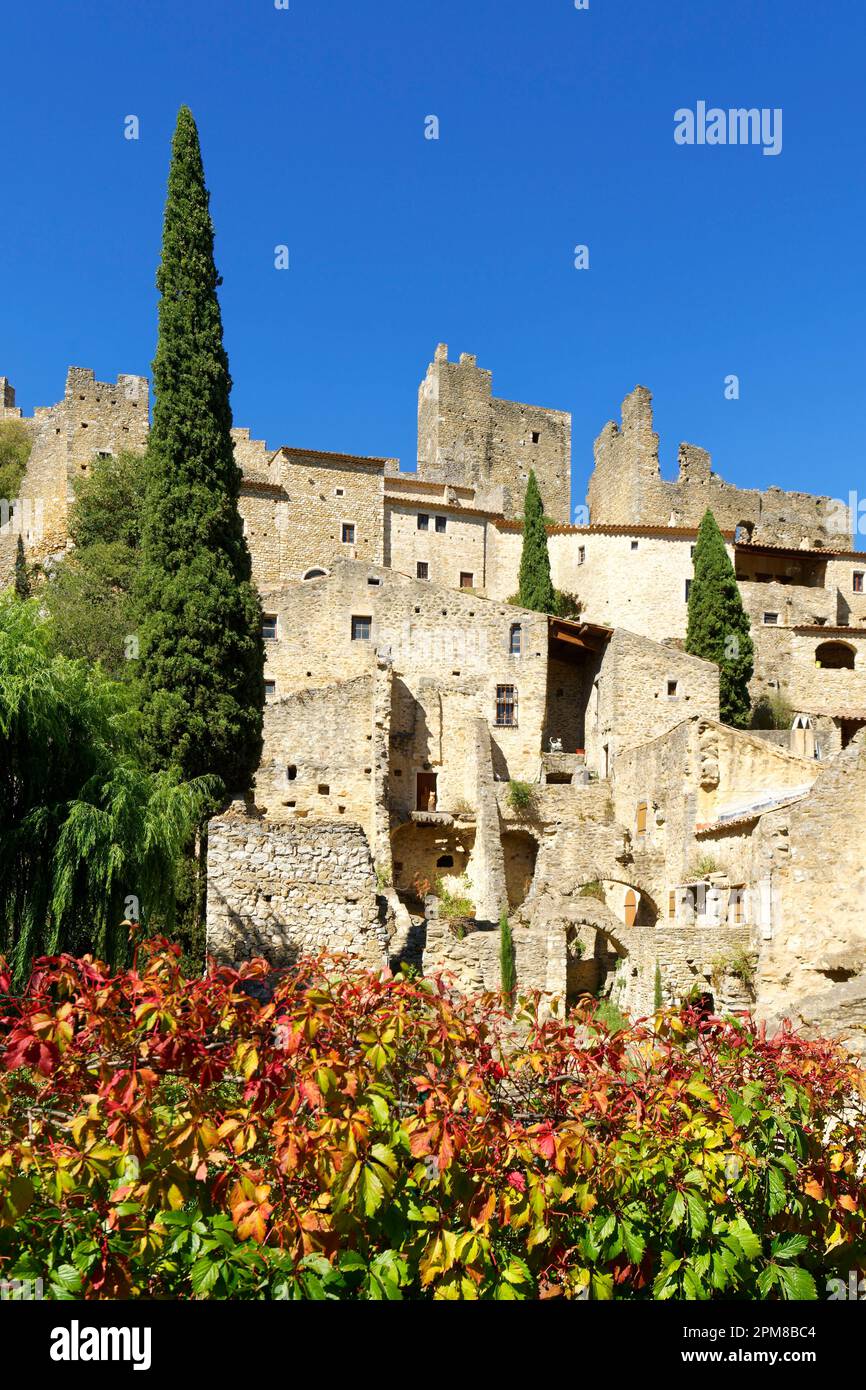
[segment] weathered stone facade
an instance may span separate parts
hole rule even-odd
[[[714,475],[706,451],[683,444],[676,481],[662,479],[649,391],[638,386],[596,442],[588,525],[570,525],[570,418],[566,413],[496,399],[491,376],[467,353],[453,364],[440,344],[418,394],[418,471],[401,474],[397,460],[267,445],[236,428],[233,441],[242,476],[240,507],[265,617],[267,700],[262,758],[249,804],[236,803],[209,828],[208,945],[221,961],[262,954],[278,965],[319,950],[345,952],[377,968],[402,961],[447,973],[465,990],[495,990],[499,983],[499,916],[511,915],[520,986],[542,991],[548,1008],[563,1009],[586,993],[605,994],[636,1015],[700,989],[722,1009],[752,1008],[773,1022],[789,1014],[808,1029],[840,1031],[854,1048],[866,1039],[866,930],[863,856],[854,830],[866,783],[866,554],[851,550],[847,514],[827,498],[733,487]],[[123,376],[112,387],[73,367],[61,403],[25,419],[7,378],[0,378],[0,419],[21,419],[34,439],[19,506],[0,542],[0,569],[9,580],[19,530],[30,559],[49,567],[67,548],[71,486],[99,453],[147,445],[147,381]],[[792,730],[736,731],[719,724],[718,670],[683,651],[697,527],[708,506],[722,529],[752,627],[756,655],[752,696],[782,697],[797,716]],[[536,471],[547,515],[553,583],[576,597],[581,618],[567,622],[513,606],[522,540],[520,514],[529,469]]]

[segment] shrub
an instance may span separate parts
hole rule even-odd
[[[750,724],[753,729],[776,730],[790,730],[794,716],[794,710],[780,694],[775,693],[771,695],[763,694],[754,704],[751,711]]]
[[[753,958],[747,951],[739,950],[729,954],[716,957],[711,963],[712,982],[717,985],[726,974],[741,980],[750,993],[754,991],[755,975],[755,963]]]
[[[461,880],[460,886],[461,890],[455,893],[445,887],[442,878],[438,878],[435,883],[434,891],[439,899],[439,914],[446,919],[470,919],[475,917],[475,907],[468,895],[470,890],[468,882],[465,878]]]
[[[517,780],[510,780],[508,789],[507,798],[509,806],[517,813],[530,815],[534,813],[536,808],[536,788],[531,784]]]
[[[301,1299],[807,1299],[825,1296],[827,1278],[862,1266],[866,1223],[862,1075],[835,1045],[784,1031],[768,1039],[746,1021],[726,1022],[674,1011],[612,1033],[597,1009],[584,1026],[539,1016],[527,1004],[512,1022],[491,1002],[453,998],[442,982],[387,977],[338,959],[307,960],[279,975],[259,961],[186,979],[175,948],[158,940],[138,945],[135,970],[114,972],[97,960],[63,956],[38,962],[23,997],[10,999],[8,970],[0,974],[0,1278],[44,1277],[48,1298]]]
[[[603,903],[606,901],[603,887],[600,881],[596,880],[588,883],[582,886],[579,892],[579,896],[593,898]]]
[[[724,872],[723,868],[711,853],[703,853],[694,860],[689,871],[692,878],[697,881],[703,880],[712,874]]]

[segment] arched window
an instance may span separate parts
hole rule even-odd
[[[522,646],[522,629],[520,623],[515,623],[510,626],[509,643],[509,650],[510,654],[517,655],[521,654]]]
[[[628,928],[634,925],[637,913],[638,903],[637,896],[634,890],[629,888],[626,893],[624,903],[624,910],[625,924]]]
[[[815,654],[816,664],[825,669],[855,669],[855,649],[844,642],[834,641],[828,641],[820,644],[816,649]]]
[[[327,572],[321,568],[310,568],[303,576],[303,581],[325,576]]]
[[[741,521],[736,524],[734,539],[736,544],[748,544],[751,540],[753,528],[753,523],[748,521]]]

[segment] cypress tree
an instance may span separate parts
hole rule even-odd
[[[525,608],[552,614],[556,611],[556,601],[551,576],[546,528],[541,497],[534,471],[530,471],[525,497],[523,539],[519,575],[518,604]]]
[[[26,561],[22,538],[20,534],[17,539],[16,554],[14,565],[14,591],[17,598],[25,600],[31,597],[31,586]]]
[[[515,951],[512,929],[507,912],[503,910],[500,917],[500,981],[503,1006],[510,1014],[513,1010],[517,983]]]
[[[231,440],[230,378],[217,291],[221,281],[214,264],[214,235],[196,125],[189,108],[181,107],[173,140],[157,287],[160,292],[158,345],[153,365],[154,411],[148,448],[140,566],[135,587],[143,733],[153,765],[175,767],[184,777],[216,773],[230,792],[247,787],[260,755],[264,686],[260,604],[251,580],[251,564],[238,509],[240,478]]]
[[[724,541],[712,512],[708,508],[700,525],[694,558],[694,576],[689,594],[686,651],[717,664],[720,671],[720,716],[722,721],[736,727],[746,727],[750,711],[748,683],[753,671],[753,645],[750,635],[750,623],[743,606],[733,567],[726,551]]]

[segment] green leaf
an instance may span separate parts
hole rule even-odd
[[[816,1300],[818,1296],[815,1281],[811,1273],[798,1266],[783,1265],[777,1267],[778,1279],[786,1300]]]

